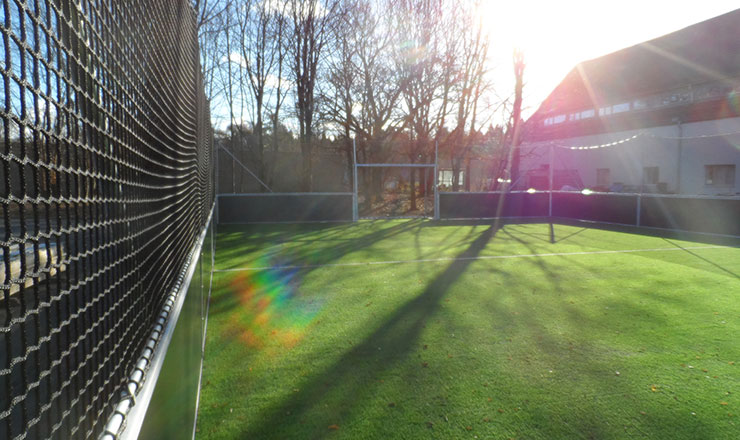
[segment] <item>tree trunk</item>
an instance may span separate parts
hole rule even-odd
[[[471,190],[471,163],[470,158],[466,158],[466,166],[464,183],[464,187],[466,192],[470,192]]]
[[[410,211],[414,211],[417,209],[416,204],[416,168],[411,168],[410,175],[410,189],[409,187],[410,195]],[[412,159],[412,163],[414,163],[413,161]]]
[[[272,152],[269,164],[267,176],[268,180],[267,181],[269,187],[272,188],[274,179],[274,172],[278,158],[278,115],[279,108],[276,108],[276,113],[274,113],[272,120]]]
[[[345,148],[347,159],[347,168],[349,184],[350,189],[354,192],[354,165],[353,142],[349,137],[349,129],[346,132],[346,143]]]
[[[264,139],[263,132],[262,109],[262,97],[260,96],[257,100],[257,121],[256,125],[257,137],[257,149],[258,171],[259,178],[263,183],[265,180],[265,170],[266,168],[264,156]],[[261,192],[265,192],[266,188],[260,184],[259,187]]]
[[[459,158],[454,158],[451,160],[452,174],[452,192],[457,192],[459,188],[459,174],[461,166],[460,167],[460,162]]]
[[[515,90],[515,97],[512,117],[513,121],[512,126],[511,147],[513,151],[511,167],[511,183],[508,188],[512,189],[518,183],[520,171],[520,151],[519,144],[521,125],[521,111],[523,96],[523,75],[525,65],[523,55],[520,51],[515,51],[514,56]]]
[[[306,192],[312,192],[312,151],[310,139],[303,138],[301,141],[302,163],[302,190]]]

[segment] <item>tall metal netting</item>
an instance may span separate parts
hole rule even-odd
[[[209,113],[200,75],[194,10],[187,0],[0,0],[0,197],[2,213],[0,231],[0,439],[94,438],[101,432],[169,294],[181,272],[209,214],[213,199],[211,162],[212,140]]]

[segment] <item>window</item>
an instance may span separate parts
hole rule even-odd
[[[648,104],[646,100],[638,99],[633,102],[633,109],[637,110],[642,109],[644,109],[648,107]]]
[[[452,186],[453,182],[453,170],[439,170],[439,184],[446,186]],[[459,171],[459,177],[458,184],[463,186],[464,178],[464,171]]]
[[[659,167],[643,167],[643,184],[657,184],[659,180]]]
[[[610,183],[610,169],[608,168],[599,168],[596,170],[597,178],[596,176],[597,184],[597,185],[602,186],[608,186]]]
[[[552,118],[554,123],[552,124],[558,124],[564,122],[566,119],[566,115],[558,115]]]
[[[599,109],[599,116],[607,116],[611,114],[611,107],[609,106],[605,107],[603,107]]]
[[[630,103],[628,102],[626,103],[622,103],[613,105],[612,107],[612,111],[614,114],[629,111],[630,109]]]
[[[663,95],[662,101],[663,105],[675,104],[683,102],[687,102],[691,100],[691,94],[687,90],[683,92],[674,93],[667,95]]]
[[[721,165],[705,165],[706,185],[713,186],[722,186],[733,187],[735,184],[735,175],[736,165],[723,164]]]
[[[590,118],[595,116],[595,112],[594,109],[590,109],[581,112],[580,115],[582,119]]]

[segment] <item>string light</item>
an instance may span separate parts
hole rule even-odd
[[[663,136],[643,131],[632,136],[615,141],[601,144],[586,145],[580,146],[571,146],[566,144],[561,140],[557,140],[539,143],[522,144],[533,147],[544,147],[553,146],[551,147],[573,150],[591,150],[612,147],[633,141],[642,136],[648,137],[661,140],[690,140],[705,139],[719,137],[727,137],[740,135],[740,131],[732,132],[680,137],[667,136]]]
[[[587,150],[605,148],[610,147],[629,142],[636,139],[644,133],[639,133],[631,137],[612,142],[603,144],[596,145],[582,146],[556,146],[560,148],[564,148],[572,150]]]

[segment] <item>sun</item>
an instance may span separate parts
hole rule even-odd
[[[537,0],[522,0],[515,2],[502,2],[498,0],[468,0],[475,4],[482,23],[486,27],[491,39],[491,49],[489,56],[497,74],[496,82],[500,91],[512,78],[511,60],[513,49],[520,49],[524,54],[527,67],[525,71],[525,105],[531,113],[554,87],[579,63],[652,39],[737,8],[737,1],[724,0],[688,3],[680,8],[675,8],[675,2],[664,0],[647,1],[641,0],[623,0],[619,2],[598,2],[591,0],[562,0],[557,2]]]

